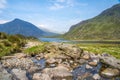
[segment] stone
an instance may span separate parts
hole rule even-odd
[[[87,64],[86,67],[86,69],[92,69],[93,67]]]
[[[57,63],[55,62],[57,61],[53,58],[49,58],[51,59],[47,59],[46,62],[46,63],[51,64]]]
[[[16,67],[17,68],[21,68],[28,69],[33,65],[34,65],[33,61],[29,58],[22,58],[20,59],[16,58],[10,58],[12,59],[1,60],[3,66],[5,67],[12,68]]]
[[[72,80],[72,76],[73,78],[71,71],[70,73],[69,69],[63,66],[59,65],[58,67],[52,68],[45,68],[42,72],[42,73],[47,74],[51,77],[52,80],[60,80],[64,79],[68,80]]]
[[[93,77],[94,80],[100,80],[100,75],[98,74],[94,74]]]
[[[36,66],[31,66],[29,70],[28,68],[28,72],[31,73],[33,73],[37,71],[40,71],[42,69],[40,67]]]
[[[27,76],[26,75],[26,71],[25,70],[17,69],[12,69],[13,74],[20,80],[28,80]]]
[[[87,62],[85,59],[80,59],[79,62],[81,64],[83,64]]]
[[[86,60],[90,59],[90,56],[87,54],[85,54],[85,56],[84,54],[82,58]]]
[[[22,53],[17,53],[13,55],[15,56],[15,57],[19,59],[22,58],[26,58],[28,56],[26,54]]]
[[[10,59],[12,58],[15,58],[15,56],[4,56],[0,58],[3,60]]]
[[[0,80],[14,80],[12,78],[13,76],[6,71],[0,63]]]
[[[106,68],[105,70],[101,71],[101,75],[104,77],[111,78],[119,75],[120,73],[120,71],[118,69]]]
[[[88,73],[85,73],[80,76],[79,75],[77,80],[93,80],[92,75],[93,74],[91,74],[87,72]]]
[[[92,66],[97,66],[97,62],[89,62],[88,64]]]
[[[51,80],[50,76],[48,74],[40,73],[34,73],[32,80]]]
[[[116,68],[120,69],[120,59],[116,59],[116,58],[110,55],[104,54],[103,56],[103,53],[100,57],[101,62],[113,67]]]

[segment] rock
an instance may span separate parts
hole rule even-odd
[[[100,80],[100,75],[98,74],[94,74],[93,77],[94,80]]]
[[[72,80],[72,74],[69,70],[69,69],[63,66],[59,65],[58,67],[52,68],[45,68],[42,72],[42,73],[47,74],[51,77],[52,80],[64,80],[62,79],[68,80]]]
[[[42,73],[44,74],[42,74],[40,73],[36,73],[33,75],[33,79],[31,80],[51,80],[50,76],[47,74]]]
[[[97,62],[89,62],[88,64],[92,66],[97,66]]]
[[[51,59],[47,59],[46,62],[46,63],[51,64],[57,63],[55,62],[57,61],[53,58],[49,58]]]
[[[37,66],[31,66],[29,70],[28,68],[28,72],[31,73],[33,73],[37,71],[40,71],[41,69],[41,67]]]
[[[4,60],[1,61],[3,66],[6,67],[11,68],[15,68],[13,67],[18,68],[28,69],[33,65],[34,65],[33,61],[29,58],[22,58],[20,59],[16,58],[13,58]]]
[[[15,76],[20,80],[28,80],[27,76],[26,75],[26,71],[25,70],[17,69],[13,69],[12,71]]]
[[[57,58],[55,59],[59,58],[61,59],[65,58],[64,59],[68,58],[72,59],[70,58],[75,59],[76,59],[80,58],[82,51],[82,49],[81,49],[76,46],[71,44],[57,43],[52,43],[48,45],[45,47],[45,57],[48,58]]]
[[[116,68],[120,69],[120,59],[116,59],[116,58],[110,55],[104,54],[103,56],[103,53],[100,57],[101,62],[102,62],[115,68]]]
[[[0,63],[0,80],[14,80],[12,78],[13,76],[6,71],[2,66]]]
[[[87,62],[85,59],[80,59],[79,62],[81,64],[83,64]]]
[[[47,59],[46,62],[46,66],[49,67],[56,67],[58,64],[57,60],[53,59],[55,58],[49,58],[51,59]]]
[[[100,59],[99,57],[101,56],[99,54],[97,55],[93,54],[95,53],[90,53],[90,56],[91,60],[96,60],[98,63]]]
[[[111,78],[119,75],[120,73],[120,71],[117,69],[107,68],[101,72],[101,75],[104,77]]]
[[[44,59],[44,54],[42,53],[39,54],[34,57],[38,60],[42,59],[43,57]]]
[[[17,53],[13,55],[15,56],[15,57],[19,59],[22,58],[26,58],[28,56],[26,54],[22,53]]]
[[[4,56],[0,58],[3,60],[10,59],[12,58],[15,58],[15,56]]]
[[[93,67],[87,64],[86,67],[86,69],[92,69]]]
[[[78,79],[76,80],[93,80],[92,75],[93,74],[87,73],[82,74],[84,75],[78,76]]]
[[[82,58],[86,60],[90,59],[90,56],[87,54],[85,54]]]

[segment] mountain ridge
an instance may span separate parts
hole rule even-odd
[[[4,32],[8,34],[20,34],[25,36],[29,36],[38,37],[36,38],[43,36],[47,36],[54,35],[54,33],[45,31],[41,29],[38,28],[38,27],[31,23],[17,18],[15,18],[15,19],[9,22],[2,24],[0,24],[0,32]]]
[[[119,35],[120,36],[119,32],[120,34],[120,19],[119,21],[120,17],[120,4],[118,4],[113,6],[112,7],[105,10],[97,16],[96,16],[93,18],[86,20],[83,21],[79,23],[74,25],[70,28],[68,32],[63,35],[64,38],[68,39],[79,40],[77,39],[82,40],[105,40],[114,39],[112,40],[116,39],[120,39]]]

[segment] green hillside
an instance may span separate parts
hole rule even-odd
[[[120,39],[120,4],[116,4],[118,5],[115,5],[112,7],[102,12],[102,13],[95,17],[94,18],[83,21],[75,25],[73,25],[67,33],[62,36],[67,39],[78,40],[116,40]]]
[[[0,32],[0,57],[8,55],[13,54],[17,52],[21,52],[22,48],[25,44],[26,42],[26,38],[24,36],[20,35],[9,35],[5,33]]]

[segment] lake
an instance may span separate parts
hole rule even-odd
[[[88,43],[86,44],[91,43],[100,43],[103,44],[101,43],[106,44],[120,44],[120,41],[86,41],[82,40],[76,41],[67,40],[60,38],[44,38],[43,37],[39,38],[40,41],[47,42],[63,42],[76,43]]]
[[[43,37],[39,38],[40,41],[47,42],[69,42],[71,41],[60,38],[41,38]]]

